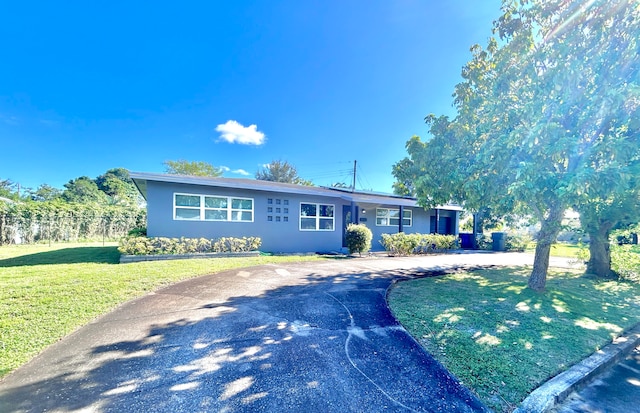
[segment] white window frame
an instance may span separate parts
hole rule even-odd
[[[336,208],[334,204],[328,204],[312,202],[300,202],[299,215],[299,231],[317,231],[328,232],[335,231],[335,222]],[[302,205],[315,205],[316,209],[316,216],[302,216]],[[325,217],[318,215],[320,210],[321,206],[327,207],[331,207],[333,211],[333,217]],[[302,228],[302,222],[303,218],[308,219],[315,218],[315,229]],[[321,219],[331,219],[332,227],[331,229],[326,229],[320,228]]]
[[[210,194],[177,193],[176,193],[173,193],[173,220],[182,221],[197,221],[220,222],[236,222],[243,223],[254,222],[255,216],[255,200],[251,198]],[[185,206],[176,206],[176,197],[181,195],[182,196],[194,196],[200,198],[200,205],[197,207]],[[228,200],[226,208],[213,208],[205,206],[205,197],[214,198],[220,198]],[[199,211],[199,218],[190,219],[180,218],[176,216],[177,209],[191,209]],[[226,219],[205,219],[206,211],[226,211]],[[251,209],[234,209],[232,206],[234,200],[239,200],[243,201],[247,200],[251,201]],[[251,212],[251,220],[233,220],[232,217],[234,212]]]
[[[396,208],[376,208],[376,226],[384,226],[399,227],[399,222],[396,224],[391,224],[391,219],[394,219],[396,217],[391,217],[391,211],[396,211],[399,216],[400,210]],[[412,217],[412,209],[403,209],[403,215],[408,213],[409,217],[405,217],[397,218],[403,220],[403,227],[411,227],[413,222]],[[384,216],[380,216],[378,211],[385,210],[387,211]],[[409,221],[409,224],[404,224],[405,219]],[[385,220],[381,222],[387,222],[381,224],[379,220]]]

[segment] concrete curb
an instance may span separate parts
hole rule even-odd
[[[127,263],[145,261],[174,260],[178,259],[211,258],[260,256],[260,251],[250,251],[248,252],[240,252],[232,253],[234,252],[220,253],[200,253],[178,254],[138,255],[121,255],[119,262],[121,263]]]
[[[610,344],[563,372],[554,377],[532,392],[513,413],[547,412],[558,404],[562,403],[571,393],[584,387],[597,376],[623,359],[640,344],[640,322],[614,340]]]

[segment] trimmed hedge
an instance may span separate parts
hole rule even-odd
[[[349,224],[347,227],[345,237],[347,246],[350,254],[358,253],[361,254],[370,250],[371,248],[372,234],[371,230],[364,225],[358,224]]]
[[[416,234],[396,233],[394,234],[382,234],[382,238],[381,243],[389,255],[399,255],[422,254],[435,253],[458,248],[457,237],[454,235],[428,234]]]
[[[261,244],[261,239],[258,237],[249,237],[237,238],[225,237],[211,240],[203,238],[196,239],[196,238],[134,237],[128,237],[121,239],[118,249],[121,254],[132,255],[155,255],[178,254],[201,253],[212,253],[245,252],[257,250]]]

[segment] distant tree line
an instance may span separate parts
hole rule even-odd
[[[42,241],[71,241],[87,239],[109,239],[120,238],[133,228],[145,226],[146,214],[142,199],[129,176],[128,170],[122,168],[111,169],[94,179],[84,176],[70,180],[61,190],[44,183],[35,189],[27,188],[22,189],[15,183],[6,179],[0,179],[0,245],[18,242],[27,243]]]

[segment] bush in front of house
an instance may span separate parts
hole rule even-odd
[[[372,234],[371,230],[364,225],[358,224],[349,224],[346,230],[345,239],[346,237],[346,244],[350,254],[358,253],[361,254],[370,250],[371,248]]]
[[[135,236],[121,239],[120,244],[118,249],[121,254],[130,255],[166,255],[200,253],[212,253],[245,252],[257,250],[261,244],[261,239],[258,237],[249,237],[235,238],[227,237],[211,240],[204,238],[185,238],[147,237]]]
[[[393,234],[382,234],[382,238],[381,243],[389,255],[400,255],[423,254],[433,253],[456,249],[458,248],[457,237],[454,235],[428,234],[416,234],[397,233]]]
[[[505,239],[505,250],[507,251],[524,252],[532,241],[532,239],[528,234],[507,233]],[[477,241],[478,249],[485,250],[493,250],[493,240],[490,234],[479,234],[477,237]]]
[[[146,237],[147,233],[147,228],[145,227],[136,227],[128,231],[127,236],[130,237]]]
[[[524,252],[530,244],[532,240],[530,236],[526,234],[522,234],[508,233],[505,240],[505,247],[507,251],[511,251]]]

